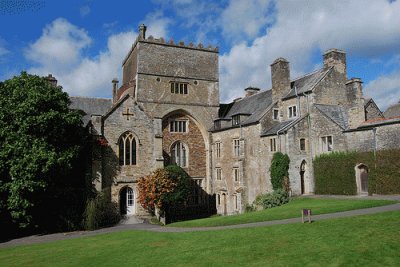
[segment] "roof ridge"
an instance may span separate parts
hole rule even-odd
[[[98,97],[81,96],[68,96],[71,98],[78,98],[91,99],[95,99],[108,100],[112,100],[112,98]]]

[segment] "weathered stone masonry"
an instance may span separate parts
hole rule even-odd
[[[290,77],[290,62],[280,57],[271,64],[272,89],[266,90],[250,87],[245,89],[245,96],[227,104],[219,104],[218,48],[204,47],[200,44],[167,41],[162,38],[146,37],[146,28],[143,24],[139,29],[139,35],[123,62],[122,86],[118,87],[118,79],[113,80],[112,101],[74,97],[72,107],[86,110],[86,119],[95,138],[104,138],[109,145],[96,151],[96,156],[93,161],[93,174],[96,178],[96,189],[108,189],[112,200],[118,203],[129,198],[128,189],[133,189],[133,204],[125,210],[128,214],[146,215],[145,211],[136,203],[137,192],[136,185],[138,179],[184,155],[187,159],[187,164],[184,168],[208,194],[215,194],[217,212],[221,214],[243,213],[246,205],[252,203],[257,195],[272,191],[269,169],[273,154],[278,151],[288,154],[291,161],[289,169],[290,189],[293,195],[314,193],[313,159],[320,154],[335,151],[367,151],[400,147],[400,117],[385,118],[373,100],[363,96],[361,79],[347,77],[346,52],[336,49],[330,49],[323,54],[323,68],[295,79]],[[120,165],[120,140],[128,133],[135,139],[137,163],[132,165]],[[170,122],[184,121],[185,128],[171,130]],[[172,149],[176,143],[182,144],[179,153]]]

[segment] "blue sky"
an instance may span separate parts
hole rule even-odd
[[[56,1],[44,0],[0,0],[0,80],[8,79],[23,70],[40,75],[51,73],[57,77],[59,82],[70,95],[105,97],[111,96],[111,81],[115,76],[121,80],[121,63],[136,37],[138,25],[144,22],[148,27],[147,35],[180,41],[208,44],[220,47],[220,83],[221,101],[226,102],[244,94],[243,89],[249,85],[267,89],[271,86],[269,65],[278,57],[285,57],[290,63],[292,79],[322,67],[322,53],[329,48],[338,48],[347,51],[348,77],[360,77],[364,82],[364,95],[373,97],[382,111],[400,99],[400,1],[376,0],[333,1],[307,0],[276,1],[270,0],[224,0],[220,1],[204,0],[189,0],[107,1],[85,0]]]

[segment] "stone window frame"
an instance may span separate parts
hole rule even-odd
[[[189,93],[189,84],[188,82],[170,81],[170,89],[172,94],[188,95]]]
[[[270,138],[270,152],[276,152],[277,150],[276,142],[276,138],[275,137],[271,137],[273,138]]]
[[[334,146],[333,137],[332,135],[327,135],[325,136],[321,136],[320,140],[321,144],[321,148],[322,152],[332,152],[334,150]],[[329,140],[330,138],[330,142]]]
[[[306,138],[300,138],[299,141],[299,147],[300,151],[307,151],[307,142]],[[304,142],[302,145],[302,141]]]
[[[222,168],[220,167],[215,167],[215,170],[216,180],[221,181],[222,179]]]
[[[221,206],[221,194],[219,193],[217,193],[216,201],[217,203],[216,202],[217,206]]]
[[[232,173],[233,181],[236,182],[240,182],[240,171],[239,167],[233,167],[232,169]]]
[[[298,116],[298,110],[297,105],[290,105],[292,106],[288,106],[288,119],[295,118],[299,117]]]
[[[137,165],[137,157],[138,139],[132,132],[128,131],[120,135],[118,142],[118,151],[119,165],[122,166],[133,166]]]
[[[189,150],[188,145],[180,140],[176,140],[178,141],[173,142],[170,148],[171,162],[172,164],[176,164],[182,168],[189,168]],[[178,149],[175,148],[179,145]],[[178,158],[178,163],[177,161]]]
[[[238,138],[234,138],[233,141],[233,153],[234,157],[239,157],[240,155],[240,139]]]
[[[221,143],[222,145],[221,141],[217,141],[215,144],[215,152],[216,152],[215,154],[216,158],[221,158]]]
[[[272,113],[272,119],[275,121],[279,121],[279,119],[280,113],[278,108],[273,108]],[[276,111],[276,115],[275,113]]]
[[[170,133],[188,133],[189,131],[189,120],[187,119],[169,119],[168,128]],[[182,128],[184,128],[184,130],[179,130]],[[180,125],[181,124],[183,125]]]

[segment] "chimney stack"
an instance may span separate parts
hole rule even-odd
[[[47,78],[46,76],[45,79],[51,86],[56,87],[57,85],[57,80],[56,78],[51,75],[53,74],[48,74]]]
[[[279,101],[283,96],[289,92],[290,88],[290,72],[289,63],[286,59],[282,58],[277,58],[271,65],[271,69],[272,89],[272,98],[273,102]]]
[[[143,24],[142,23],[139,27],[139,40],[145,40],[146,38],[146,31],[147,27]]]
[[[323,54],[323,58],[324,68],[334,67],[335,70],[340,73],[345,75],[346,78],[346,54],[344,51],[337,49],[329,49]]]
[[[112,93],[113,103],[115,103],[118,99],[117,100],[118,84],[119,82],[117,78],[114,78],[112,81],[113,86],[112,87]]]
[[[245,90],[244,88],[245,92],[245,97],[248,97],[253,95],[259,92],[260,90],[259,88],[251,87],[247,87]]]

